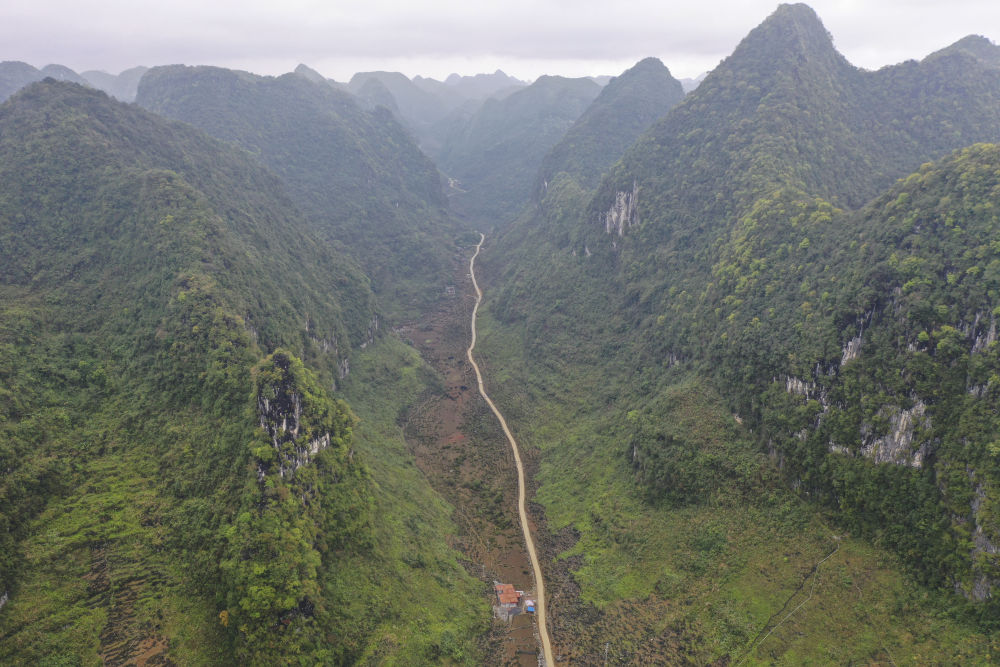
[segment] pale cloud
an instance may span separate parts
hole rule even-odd
[[[613,4],[604,0],[516,0],[481,2],[442,0],[405,3],[385,0],[319,2],[311,0],[221,2],[182,0],[168,2],[37,0],[6,9],[0,29],[0,59],[23,60],[38,66],[55,62],[77,70],[100,69],[116,72],[137,64],[151,65],[171,63],[214,64],[272,74],[288,71],[301,61],[340,81],[361,70],[384,69],[441,77],[453,71],[469,74],[501,68],[516,76],[529,79],[543,73],[574,75],[617,73],[644,56],[659,56],[676,76],[692,76],[716,66],[748,32],[776,8],[775,2],[755,0],[675,3],[661,0],[624,0]],[[995,39],[1000,25],[1000,4],[993,0],[954,0],[947,2],[917,0],[819,0],[812,3],[841,51],[855,64],[869,69],[924,55],[973,32]]]

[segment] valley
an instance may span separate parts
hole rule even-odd
[[[446,292],[441,306],[419,321],[399,328],[399,336],[412,341],[423,357],[439,374],[444,385],[428,394],[408,414],[405,430],[417,464],[438,491],[453,505],[460,534],[456,545],[468,561],[467,568],[492,591],[494,582],[512,583],[516,589],[535,593],[533,565],[526,552],[519,519],[519,483],[514,460],[494,417],[476,392],[477,378],[467,358],[470,340],[470,318],[475,310],[476,295],[468,264],[461,260],[456,262],[454,293]],[[495,618],[490,638],[485,647],[486,655],[502,656],[502,665],[537,665],[539,648],[533,616],[521,613],[510,620]],[[464,248],[470,256],[480,248]]]
[[[1000,45],[973,34],[912,60],[870,70],[851,64],[812,7],[785,3],[758,22],[710,72],[682,83],[658,57],[643,58],[616,76],[450,76],[442,80],[387,71],[357,72],[344,84],[304,64],[275,77],[208,65],[136,67],[118,74],[0,62],[0,663],[52,665],[606,665],[992,664],[1000,649]]]

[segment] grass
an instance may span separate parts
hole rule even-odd
[[[65,496],[54,498],[35,518],[22,547],[25,558],[18,589],[0,616],[0,664],[99,665],[110,626],[120,638],[158,638],[169,642],[169,656],[179,664],[225,664],[231,657],[228,634],[218,618],[220,602],[197,588],[189,561],[171,547],[166,514],[177,511],[173,499],[163,492],[157,458],[140,455],[149,447],[135,447],[128,435],[108,435],[108,452],[81,463],[75,479],[83,480]],[[322,584],[338,611],[340,635],[327,637],[333,643],[347,642],[365,665],[482,664],[478,641],[488,630],[490,619],[487,587],[466,572],[450,542],[456,531],[450,517],[454,509],[441,500],[416,467],[403,439],[402,426],[406,411],[438,380],[412,349],[388,335],[357,357],[344,392],[359,418],[353,447],[373,473],[377,516],[372,548],[338,555],[338,566]],[[197,456],[199,447],[212,440],[210,424],[189,413],[183,430],[193,445],[180,456]],[[107,413],[94,415],[80,427],[79,441],[86,442],[117,408],[105,406]],[[175,438],[176,423],[166,418],[154,425],[158,436],[148,444]]]
[[[108,630],[115,605],[128,605],[125,619],[117,619],[112,633],[124,637],[171,637],[172,657],[182,664],[220,664],[225,640],[210,600],[191,594],[184,571],[162,549],[165,538],[158,516],[161,508],[148,458],[115,454],[90,461],[81,478],[89,480],[66,497],[54,500],[35,520],[37,528],[23,544],[26,564],[18,592],[0,616],[0,662],[11,664],[101,665],[101,635]],[[137,595],[132,601],[126,589],[133,589]]]
[[[579,588],[579,600],[566,616],[589,615],[586,625],[562,618],[560,642],[573,644],[579,658],[603,653],[622,661],[684,660],[699,663],[725,658],[737,664],[986,664],[1000,653],[1000,642],[948,614],[939,593],[923,589],[905,576],[899,562],[886,552],[837,530],[815,509],[767,477],[767,466],[717,397],[700,379],[676,371],[658,391],[668,408],[659,416],[703,451],[735,461],[744,485],[716,487],[697,503],[681,506],[649,501],[638,486],[617,423],[641,399],[630,390],[628,378],[617,377],[611,364],[571,364],[564,359],[526,361],[520,332],[493,319],[488,306],[480,310],[481,354],[487,369],[504,368],[502,373],[488,372],[488,384],[520,440],[540,457],[537,500],[544,508],[546,524],[553,533],[572,529],[579,539],[558,556]],[[745,493],[746,479],[752,480],[753,494]],[[835,551],[814,573],[814,565]]]
[[[358,604],[380,606],[381,619],[368,644],[363,662],[373,664],[482,664],[477,641],[488,629],[490,620],[487,589],[483,583],[470,576],[459,562],[460,553],[448,546],[457,529],[450,519],[453,509],[436,494],[416,466],[403,438],[404,415],[438,379],[414,350],[389,335],[384,337],[359,355],[345,384],[345,395],[361,421],[355,429],[356,447],[372,470],[376,484],[376,511],[380,517],[372,555],[378,562],[357,562],[355,572],[342,574],[356,581],[355,590],[371,591],[372,582],[378,582],[377,600],[361,595]]]

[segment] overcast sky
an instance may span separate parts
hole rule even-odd
[[[0,60],[22,60],[37,67],[58,62],[79,72],[95,68],[114,73],[135,65],[209,64],[279,75],[304,62],[327,76],[344,82],[355,72],[382,69],[443,79],[450,73],[471,74],[499,69],[527,81],[544,73],[574,76],[617,74],[645,56],[658,56],[676,77],[692,77],[710,69],[730,53],[743,36],[773,12],[778,2],[758,0],[517,0],[325,0],[159,0],[0,0]],[[918,59],[969,34],[981,34],[996,42],[1000,37],[1000,0],[815,0],[809,4],[817,11],[841,52],[855,65],[871,69],[913,58]]]

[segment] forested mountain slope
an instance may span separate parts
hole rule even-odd
[[[141,80],[137,101],[141,106],[193,125],[221,139],[235,142],[252,152],[281,177],[296,203],[323,238],[341,243],[362,264],[385,308],[398,313],[425,299],[428,292],[438,293],[449,276],[446,267],[451,253],[454,227],[447,213],[438,170],[418,149],[407,131],[385,110],[363,111],[349,94],[293,73],[275,78],[218,68],[172,66],[151,69]]]
[[[464,98],[471,100],[479,100],[491,97],[502,98],[521,88],[526,87],[527,83],[510,76],[498,69],[491,74],[482,73],[470,76],[463,76],[453,73],[446,78],[444,85],[452,88]],[[427,80],[420,82],[415,79],[420,86],[434,80]]]
[[[349,91],[366,99],[372,99],[370,92],[366,93],[366,88],[372,81],[380,84],[377,89],[384,89],[391,95],[402,122],[406,123],[419,136],[423,136],[426,129],[441,119],[465,100],[455,92],[441,85],[432,87],[420,85],[398,72],[359,72],[354,75],[346,86]]]
[[[416,511],[389,504],[365,459],[390,456],[351,434],[357,418],[333,392],[342,386],[358,346],[373,342],[374,299],[358,266],[313,236],[277,178],[243,152],[194,130],[70,83],[42,82],[20,92],[0,108],[0,427],[4,481],[0,491],[0,583],[5,604],[0,620],[0,661],[12,664],[126,663],[139,657],[189,664],[284,664],[304,658],[319,663],[354,661],[392,632],[392,645],[378,650],[418,661],[465,650],[470,631],[423,618],[419,629],[399,617],[409,598],[397,589],[409,576],[397,540],[448,583],[447,603],[467,610],[459,624],[478,623],[474,586],[444,547],[414,534],[439,508]],[[429,488],[408,487],[437,508]],[[392,474],[393,463],[379,462],[380,474]],[[451,633],[445,649],[440,632]]]
[[[655,231],[661,237],[728,222],[745,212],[761,194],[779,187],[789,187],[820,196],[836,206],[856,208],[923,163],[964,145],[1000,137],[1000,73],[967,54],[958,53],[866,72],[854,68],[834,49],[829,36],[813,12],[803,5],[785,5],[757,29],[672,113],[667,116],[630,151],[590,208],[594,217],[613,210],[616,198],[640,186],[648,195],[634,199],[635,219],[650,222],[642,228]],[[630,224],[627,216],[612,223],[617,227]]]
[[[656,58],[647,58],[613,79],[603,88],[598,96],[543,159],[539,176],[541,190],[560,173],[564,173],[586,189],[593,190],[599,184],[601,177],[650,126],[684,98],[684,93],[680,82],[673,78],[667,68]]]
[[[994,44],[985,37],[977,35],[970,35],[947,47],[930,55],[928,59],[956,53],[962,53],[973,56],[984,65],[1000,69],[1000,46]]]
[[[5,100],[13,94],[25,86],[43,79],[44,75],[36,68],[26,63],[17,61],[5,61],[0,64],[0,101]]]
[[[444,173],[458,181],[452,200],[455,210],[467,216],[470,222],[488,227],[508,223],[529,200],[538,168],[547,151],[558,142],[601,91],[601,86],[588,79],[574,79],[543,75],[531,85],[502,99],[489,99],[463,123],[451,128],[439,152],[433,156]]]
[[[90,71],[79,74],[64,66],[51,64],[39,70],[27,63],[6,61],[0,64],[0,101],[4,100],[21,88],[32,83],[48,78],[90,86],[104,91],[122,101],[130,102],[134,100],[139,80],[147,68],[143,67],[135,67],[124,71],[117,75],[113,75],[100,71]]]
[[[999,369],[994,321],[1000,305],[1000,284],[995,284],[1000,157],[995,146],[980,145],[946,156],[975,142],[1000,141],[1000,80],[996,68],[964,46],[872,73],[856,69],[837,53],[817,16],[805,5],[783,5],[747,38],[702,84],[636,143],[593,195],[560,183],[483,258],[496,290],[488,309],[498,317],[498,334],[521,343],[527,367],[549,369],[540,385],[557,388],[536,412],[554,411],[561,401],[587,403],[586,385],[604,419],[575,435],[576,459],[566,438],[550,433],[553,461],[604,460],[604,472],[628,466],[636,488],[653,507],[698,507],[719,493],[738,496],[775,468],[785,483],[844,529],[896,554],[908,574],[987,631],[999,622],[994,595],[1000,580],[1000,529],[994,519],[998,480],[995,378]],[[574,488],[570,474],[553,463],[539,495],[583,533],[588,553],[613,552],[639,536],[624,528],[606,535],[612,515],[598,512],[600,490]],[[737,416],[735,430],[710,447],[683,423],[690,418],[692,382],[707,412],[717,409]],[[600,599],[615,574],[595,558],[578,574]],[[604,524],[571,507],[574,502],[599,514]]]
[[[144,66],[137,66],[125,70],[116,75],[109,74],[103,71],[93,70],[82,72],[81,76],[92,86],[105,92],[123,102],[131,102],[135,100],[139,83],[148,68]]]

